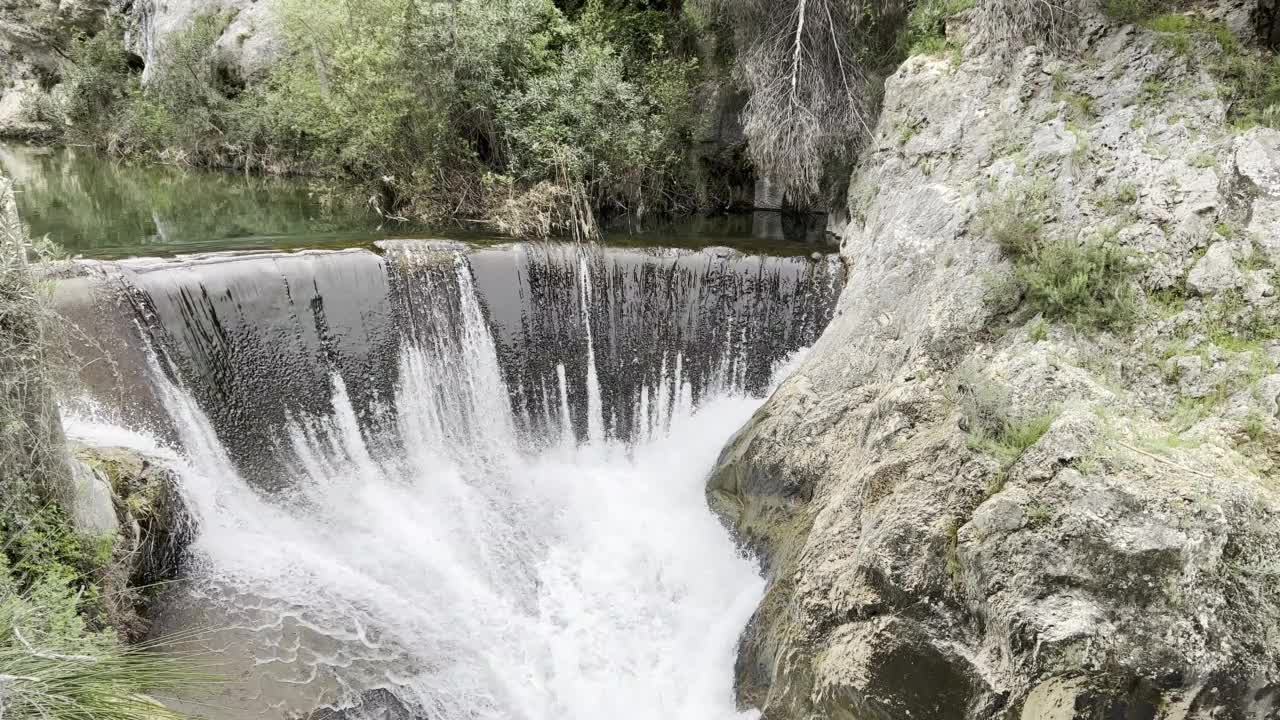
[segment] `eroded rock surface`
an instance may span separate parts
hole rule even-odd
[[[1081,54],[1055,57],[1033,46],[1004,57],[967,48],[962,58],[914,56],[889,80],[880,127],[851,191],[852,221],[841,248],[850,273],[835,319],[806,361],[727,447],[707,487],[712,505],[763,560],[771,585],[740,643],[738,698],[771,720],[811,718],[1082,720],[1086,718],[1276,718],[1280,712],[1280,492],[1273,329],[1279,318],[1273,253],[1280,207],[1280,132],[1259,129],[1233,137],[1213,77],[1172,52],[1147,30],[1091,24]],[[1046,231],[1059,238],[1106,237],[1140,256],[1141,319],[1130,332],[1098,332],[1045,321],[992,298],[1011,266],[977,220],[983,209],[1029,181],[1048,188],[1052,209]],[[1044,430],[1014,456],[1002,457],[978,436],[975,410],[994,402],[1013,415],[1012,424]],[[1259,331],[1246,337],[1224,331],[1247,321]]]
[[[223,66],[238,80],[244,81],[261,76],[279,55],[282,44],[274,9],[275,5],[271,0],[137,0],[121,4],[119,9],[127,22],[126,44],[129,50],[143,59],[146,68],[153,68],[165,45],[175,34],[188,30],[199,16],[213,16],[223,21],[224,26],[214,48]],[[150,74],[144,69],[144,79]]]

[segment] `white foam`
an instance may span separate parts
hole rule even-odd
[[[586,443],[573,442],[562,367],[556,381],[567,442],[545,442],[537,452],[520,449],[494,348],[462,268],[462,333],[422,340],[402,352],[396,444],[371,443],[363,436],[342,381],[333,377],[333,416],[293,418],[280,439],[280,451],[293,458],[292,487],[271,493],[261,490],[236,470],[189,393],[158,371],[152,377],[187,449],[184,460],[146,436],[86,418],[68,418],[68,431],[91,442],[130,446],[174,458],[201,529],[194,551],[200,559],[181,622],[215,622],[221,630],[216,648],[245,680],[200,712],[211,718],[286,717],[325,702],[353,702],[368,688],[389,688],[416,713],[437,720],[516,718],[524,720],[723,720],[738,718],[731,685],[736,641],[765,584],[706,507],[703,486],[721,446],[761,403],[727,387],[707,395],[696,409],[677,354],[673,379],[663,369],[658,387],[642,393],[640,441],[629,448],[605,437],[596,387]]]

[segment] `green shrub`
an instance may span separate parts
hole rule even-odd
[[[1050,209],[1050,186],[1042,181],[1016,188],[986,207],[979,217],[979,228],[997,244],[1013,264],[1013,283],[1026,304],[1049,320],[1064,320],[1083,326],[1106,329],[1124,329],[1134,321],[1137,307],[1134,280],[1136,262],[1132,254],[1105,237],[1081,241],[1046,236],[1045,222]]]
[[[1103,7],[1105,13],[1114,21],[1126,23],[1137,23],[1164,11],[1174,4],[1168,0],[1105,0]]]
[[[664,210],[679,208],[693,196],[688,155],[692,142],[694,85],[700,78],[689,20],[667,7],[637,0],[592,0],[568,5],[569,18],[549,0],[516,0],[504,3],[469,0],[446,4],[398,0],[279,0],[276,10],[287,51],[265,77],[241,88],[212,52],[227,19],[216,15],[201,16],[158,48],[145,88],[130,71],[118,26],[76,45],[82,68],[72,108],[78,134],[122,156],[172,163],[353,179],[382,214],[392,217],[480,216],[547,182],[562,188],[538,197],[586,198],[589,210]],[[515,184],[485,182],[485,177],[505,177]],[[492,186],[511,191],[491,197]]]
[[[138,92],[137,80],[131,74],[124,46],[124,30],[118,22],[112,21],[107,27],[91,37],[81,37],[74,43],[68,79],[69,90],[66,110],[72,141],[85,144],[99,144],[113,128],[116,113],[126,100]]]
[[[190,658],[159,652],[152,647],[122,648],[110,633],[88,631],[77,611],[77,594],[55,572],[45,576],[25,594],[0,587],[0,676],[4,676],[3,709],[6,720],[174,720],[184,717],[148,698],[146,694],[194,687],[218,680]]]
[[[902,34],[901,43],[909,55],[924,54],[934,54],[945,50],[948,46],[946,35],[946,23],[948,19],[975,6],[975,0],[922,0],[914,5],[908,17],[905,29]]]

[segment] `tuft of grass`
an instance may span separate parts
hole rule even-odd
[[[905,31],[902,35],[901,43],[909,55],[925,54],[930,55],[940,54],[948,50],[957,50],[946,36],[946,23],[949,18],[974,7],[976,0],[922,0],[914,5],[908,17]]]
[[[1259,443],[1265,438],[1266,432],[1266,421],[1259,412],[1255,411],[1248,415],[1242,425],[1242,431],[1250,442]]]
[[[1137,186],[1131,182],[1126,182],[1121,184],[1113,194],[1105,196],[1098,201],[1099,206],[1110,215],[1116,215],[1132,207],[1137,202]]]
[[[1161,100],[1164,96],[1167,90],[1165,82],[1159,79],[1148,79],[1143,81],[1140,87],[1140,99],[1143,104],[1153,104]]]
[[[972,450],[996,457],[1006,469],[1045,434],[1058,415],[1057,411],[1029,418],[1014,415],[1013,404],[1007,390],[984,375],[978,366],[972,363],[964,363],[954,372],[948,385],[947,396],[960,412],[968,433],[968,445]],[[989,493],[994,495],[1003,485],[1003,471],[992,482]]]
[[[1199,169],[1207,169],[1215,166],[1217,161],[1213,153],[1207,152],[1201,152],[1192,157],[1189,162],[1191,167]]]
[[[1049,324],[1042,318],[1038,318],[1028,327],[1028,334],[1032,341],[1037,342],[1041,342],[1047,339],[1049,335]]]
[[[1092,96],[1071,90],[1068,78],[1060,71],[1053,75],[1051,82],[1052,96],[1054,100],[1065,105],[1067,117],[1073,122],[1086,122],[1095,118],[1098,114]]]
[[[1272,262],[1268,253],[1261,247],[1255,244],[1251,248],[1249,254],[1240,260],[1238,264],[1241,270],[1248,272],[1266,269],[1272,267]]]
[[[50,576],[23,595],[12,593],[0,595],[0,674],[4,679],[3,709],[8,720],[179,720],[182,715],[150,699],[146,694],[185,690],[220,681],[189,655],[159,651],[157,644],[121,648],[108,633],[87,633],[75,609],[75,596],[69,587]]]
[[[1039,502],[1030,504],[1026,511],[1026,516],[1030,527],[1038,527],[1047,523],[1051,520],[1053,515],[1052,510],[1049,506]]]
[[[1177,13],[1168,13],[1149,18],[1146,23],[1149,28],[1157,32],[1171,34],[1187,34],[1199,29],[1200,21],[1193,16]]]
[[[1249,301],[1238,289],[1218,295],[1206,308],[1204,323],[1206,333],[1212,343],[1231,352],[1250,352],[1259,348],[1263,342],[1280,339],[1280,321],[1266,313],[1265,309]]]
[[[1058,415],[1047,414],[1024,420],[1015,420],[1009,419],[1002,425],[993,429],[981,430],[970,435],[969,448],[994,456],[1006,467],[1013,464],[1024,452],[1038,441],[1047,431]]]

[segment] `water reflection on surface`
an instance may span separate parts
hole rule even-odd
[[[447,237],[478,242],[504,241],[474,226],[431,227],[387,221],[363,206],[329,203],[305,181],[187,170],[166,166],[117,163],[87,148],[56,148],[0,144],[0,171],[16,182],[19,208],[34,237],[46,235],[73,255],[104,258],[227,250],[353,247],[392,237]],[[674,223],[622,219],[610,225],[605,242],[612,245],[700,247],[722,245],[771,254],[805,254],[827,243],[823,215],[786,215],[768,210],[751,213],[691,218]]]

